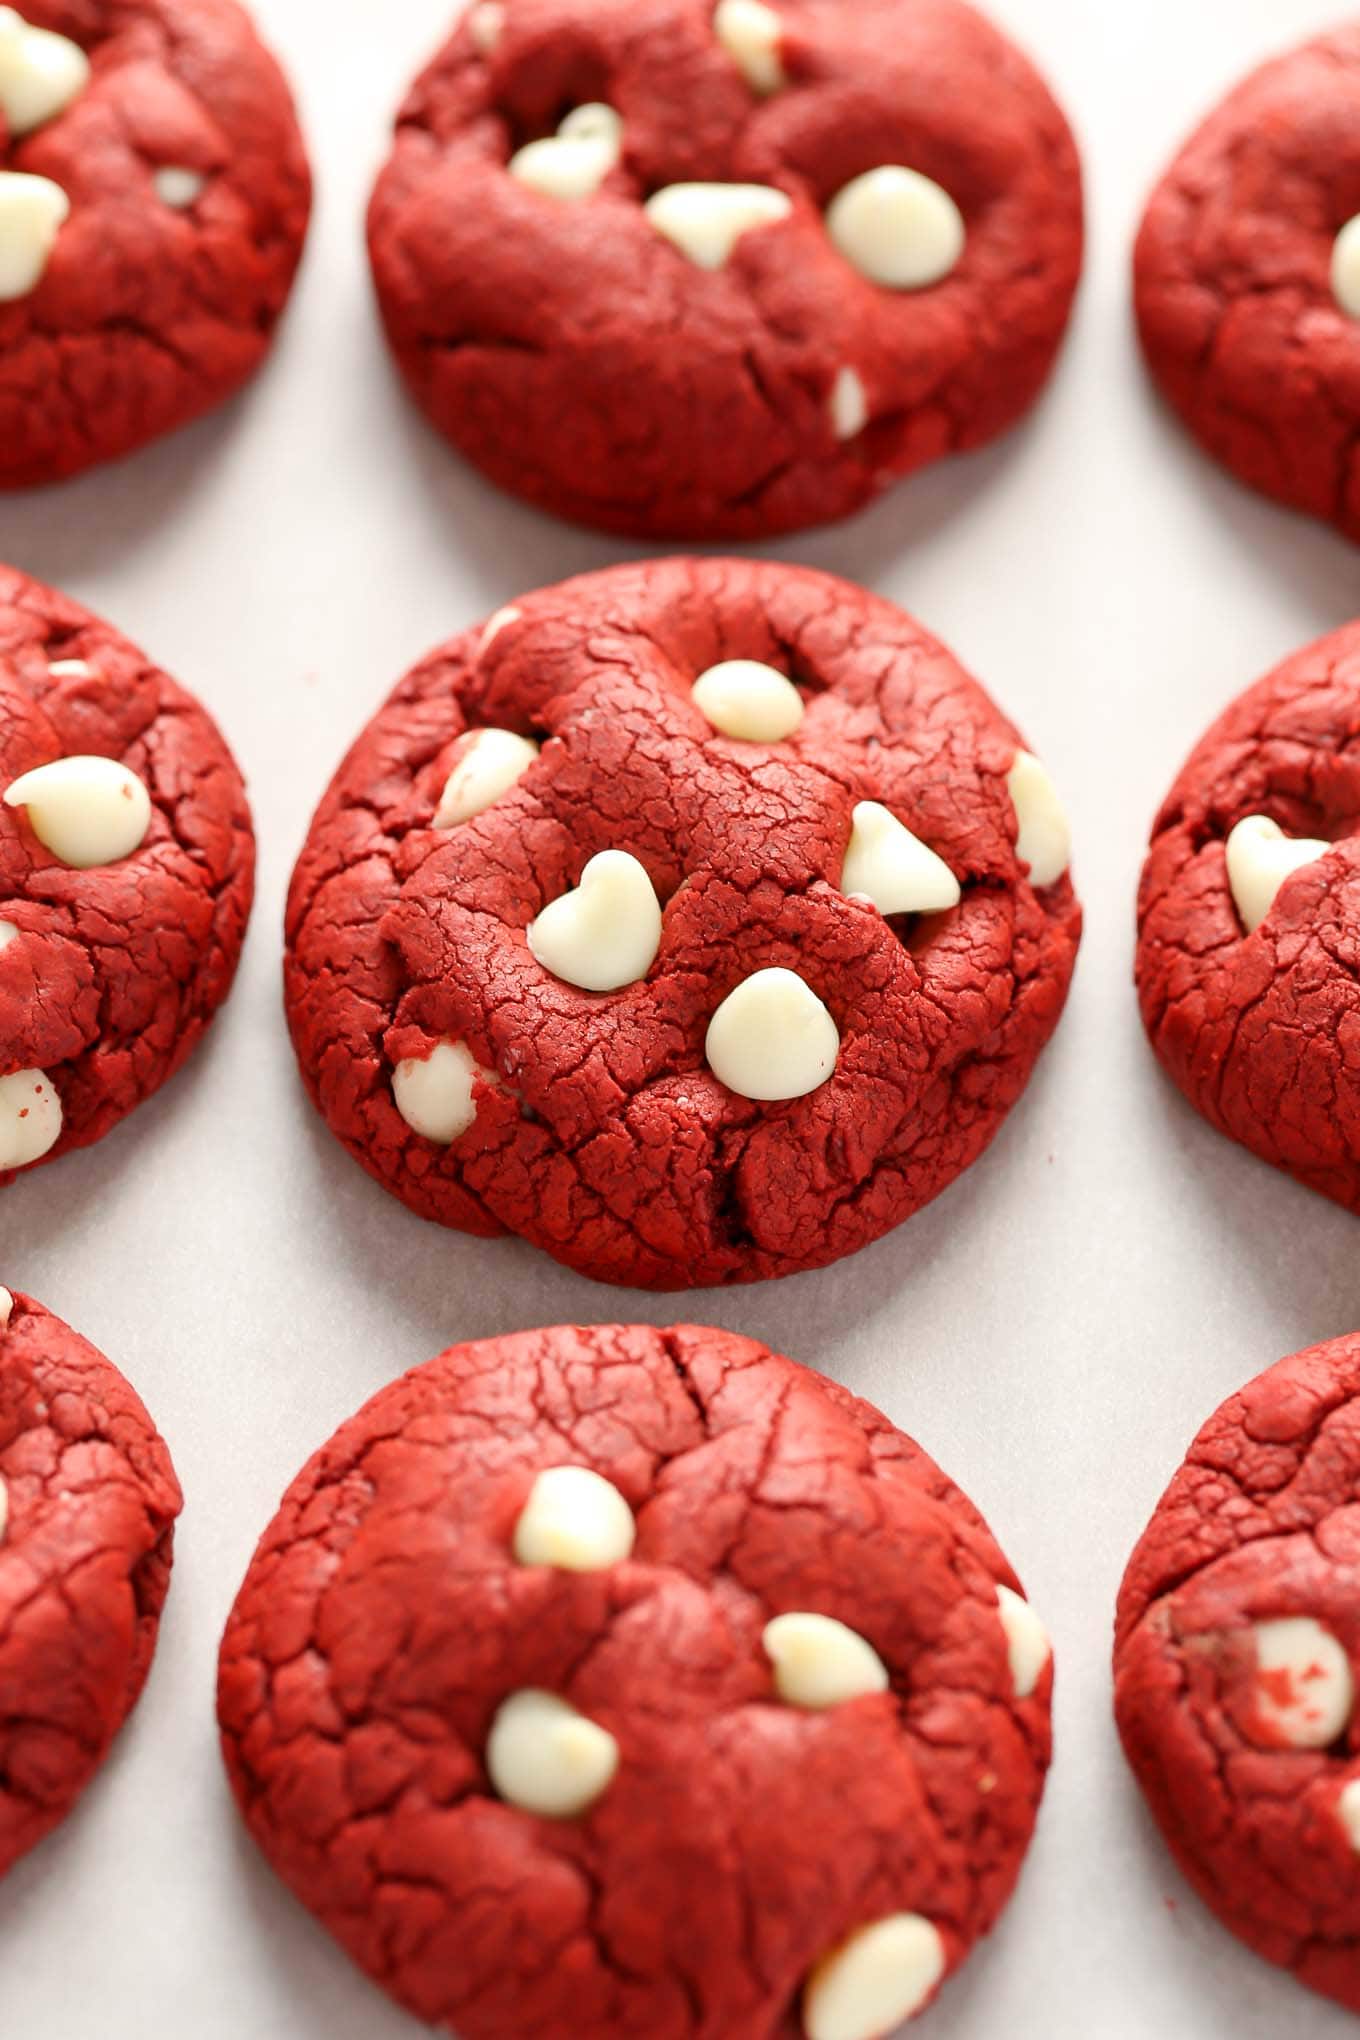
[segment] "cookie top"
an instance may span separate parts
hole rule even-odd
[[[107,1359],[33,1299],[0,1288],[0,1875],[65,1816],[102,1762],[114,1735],[134,1706],[149,1669],[170,1574],[173,1528],[182,1500],[167,1451],[140,1400]]]
[[[1023,414],[1047,378],[1067,321],[1083,255],[1078,154],[1062,113],[1029,62],[983,18],[956,0],[855,0],[486,0],[471,7],[406,101],[370,210],[369,243],[386,329],[411,391],[440,431],[500,485],[562,515],[605,528],[673,538],[752,538],[844,516],[913,468],[992,438]]]
[[[525,598],[432,654],[403,681],[343,762],[319,809],[293,879],[287,918],[286,1005],[304,1078],[331,1127],[368,1169],[420,1214],[475,1233],[516,1232],[598,1279],[666,1288],[747,1280],[823,1265],[879,1236],[944,1188],[985,1146],[1019,1093],[1061,1010],[1080,933],[1061,814],[1047,776],[994,705],[939,644],[893,606],[821,573],[747,561],[676,560],[610,569]]]
[[[100,1138],[178,1068],[231,988],[253,895],[254,845],[242,779],[213,721],[189,695],[112,628],[64,597],[12,569],[0,567],[0,1178]]]
[[[381,1392],[302,1470],[256,1552],[222,1642],[219,1700],[227,1765],[248,1826],[278,1872],[363,1967],[417,2016],[473,2040],[619,2040],[642,2033],[713,2040],[872,2040],[925,2002],[1004,1906],[1031,1833],[1048,1758],[1051,1678],[1048,1640],[976,1510],[914,1443],[865,1403],[751,1341],[713,1330],[611,1326],[541,1330],[455,1348]]]
[[[1360,1210],[1360,1084],[1349,1045],[1360,1019],[1360,840],[1353,834],[1360,808],[1360,626],[1352,624],[1297,653],[1235,701],[1195,748],[1156,820],[1141,883],[1136,974],[1144,1022],[1160,1062],[1205,1118],[1261,1156],[1343,1204]]]
[[[0,488],[48,482],[131,450],[220,403],[257,368],[285,303],[302,248],[310,204],[309,174],[288,88],[245,13],[231,0],[23,0],[20,9],[0,5]]]
[[[1360,1645],[1357,1524],[1360,1480],[1360,1337],[1350,1335],[1283,1360],[1225,1403],[1201,1430],[1130,1560],[1119,1594],[1115,1659],[1117,1715],[1127,1754],[1167,1840],[1199,1893],[1238,1936],[1313,1987],[1360,2011],[1360,1733],[1353,1710]]]
[[[1360,39],[1360,24],[1350,24],[1262,67],[1241,84],[1191,138],[1151,197],[1134,259],[1137,312],[1147,359],[1158,384],[1202,445],[1250,486],[1360,537]]]

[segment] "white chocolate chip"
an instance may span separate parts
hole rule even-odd
[[[849,440],[861,433],[869,419],[869,408],[867,395],[862,379],[852,367],[844,366],[839,371],[832,389],[829,408],[833,430],[838,440]]]
[[[849,263],[872,283],[897,290],[923,289],[939,282],[955,268],[965,248],[966,228],[957,204],[938,183],[902,165],[883,165],[849,182],[832,200],[826,212],[826,228],[833,243]]]
[[[41,279],[60,228],[70,213],[70,201],[60,186],[44,176],[0,171],[0,302],[16,301],[30,294]]]
[[[1352,1849],[1360,1854],[1360,1779],[1353,1779],[1344,1787],[1337,1800],[1336,1811]]]
[[[1336,237],[1332,250],[1331,279],[1333,292],[1340,308],[1351,318],[1360,318],[1360,213],[1346,223]]]
[[[11,922],[0,920],[0,953],[19,937],[19,928]]]
[[[1018,750],[1006,782],[1018,824],[1016,852],[1019,860],[1029,866],[1030,883],[1038,889],[1053,884],[1069,868],[1071,843],[1070,828],[1049,772],[1036,757],[1024,750]]]
[[[781,1101],[801,1097],[817,1089],[834,1073],[841,1037],[830,1012],[802,978],[785,968],[766,968],[744,979],[718,1007],[707,1030],[705,1053],[714,1074],[730,1091],[756,1101]]]
[[[0,1329],[8,1325],[12,1313],[14,1300],[11,1292],[6,1288],[0,1288]]]
[[[784,192],[765,185],[689,182],[665,186],[647,200],[644,209],[654,229],[699,267],[713,272],[726,264],[738,240],[747,232],[785,218],[792,211],[792,202]]]
[[[802,699],[793,683],[777,669],[753,660],[735,659],[719,663],[699,676],[692,687],[692,698],[702,714],[719,733],[743,741],[772,743],[784,740],[798,729],[805,713]]]
[[[491,1729],[486,1752],[487,1769],[498,1795],[508,1803],[547,1818],[568,1819],[583,1813],[607,1788],[618,1770],[619,1748],[613,1736],[553,1694],[528,1688],[512,1696],[499,1709]]]
[[[1355,1699],[1355,1683],[1349,1660],[1339,1640],[1312,1617],[1294,1617],[1258,1622],[1254,1628],[1256,1667],[1254,1697],[1256,1713],[1282,1742],[1296,1749],[1323,1749],[1336,1741],[1348,1724]]]
[[[479,642],[478,651],[479,657],[485,654],[495,639],[508,627],[519,620],[522,613],[516,605],[507,605],[494,613],[486,623]]]
[[[462,1041],[446,1039],[438,1043],[427,1058],[403,1060],[397,1064],[392,1081],[392,1096],[400,1115],[415,1132],[442,1145],[448,1145],[468,1130],[477,1115],[473,1094],[476,1079],[491,1080]]]
[[[28,24],[11,6],[0,6],[0,108],[12,137],[17,138],[32,131],[63,110],[84,90],[90,75],[90,64],[83,50],[69,38]]]
[[[573,109],[562,122],[556,135],[528,143],[511,157],[507,167],[511,177],[542,194],[563,201],[577,201],[593,195],[620,159],[622,140],[622,122],[615,109],[601,103],[591,103]]]
[[[62,1129],[62,1107],[51,1080],[41,1070],[27,1069],[0,1078],[0,1169],[18,1169],[38,1160],[55,1145]]]
[[[764,97],[775,93],[788,82],[778,53],[784,29],[779,15],[760,0],[719,0],[713,16],[713,28],[716,37],[756,93]]]
[[[883,916],[911,912],[930,913],[955,907],[963,896],[957,878],[942,859],[877,802],[859,802],[852,812],[852,832],[843,863],[840,890],[847,895],[867,897]]]
[[[944,1943],[936,1927],[921,1915],[902,1912],[857,1931],[821,1961],[808,1980],[803,2000],[803,2022],[807,2040],[881,2040],[924,2005],[945,1973]]]
[[[1028,1601],[1003,1584],[998,1584],[997,1591],[1001,1624],[1005,1635],[1011,1676],[1016,1698],[1022,1700],[1031,1696],[1051,1655],[1051,1643],[1046,1629]]]
[[[503,33],[505,25],[505,7],[497,0],[481,0],[481,4],[474,5],[468,16],[469,31],[475,48],[483,55],[489,55],[496,47]]]
[[[1321,839],[1291,839],[1268,817],[1252,814],[1237,824],[1226,841],[1226,860],[1229,883],[1240,918],[1248,934],[1254,932],[1269,913],[1288,876],[1325,856],[1333,845]]]
[[[50,663],[48,670],[51,677],[63,679],[68,678],[94,678],[97,670],[85,660],[76,658],[54,661]]]
[[[547,1469],[538,1476],[516,1524],[513,1542],[514,1557],[523,1565],[546,1566],[576,1572],[603,1570],[627,1559],[633,1550],[636,1528],[631,1508],[614,1484],[586,1467],[567,1465]]]
[[[815,1711],[836,1707],[857,1697],[887,1691],[890,1676],[878,1655],[862,1636],[835,1619],[812,1613],[789,1613],[773,1619],[763,1631],[763,1646],[774,1667],[775,1687],[781,1698],[794,1707]]]
[[[166,165],[155,170],[153,178],[155,188],[163,203],[172,209],[181,210],[191,207],[205,188],[207,180],[203,173],[184,166]]]
[[[536,744],[512,732],[495,727],[476,730],[460,741],[455,764],[447,777],[433,821],[434,827],[451,828],[482,812],[510,789],[540,754]]]
[[[100,756],[71,756],[48,763],[20,776],[4,790],[5,805],[24,808],[34,834],[63,864],[83,870],[110,864],[133,854],[145,840],[152,813],[148,790],[140,778],[119,762]]]
[[[578,888],[550,902],[526,931],[528,946],[538,963],[564,982],[595,993],[616,990],[645,978],[658,953],[662,930],[662,914],[655,890],[644,866],[628,853],[611,849],[593,857],[582,872]]]

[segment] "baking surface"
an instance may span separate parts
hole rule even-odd
[[[1360,610],[1360,557],[1337,538],[1241,492],[1183,441],[1142,380],[1128,316],[1127,259],[1142,195],[1194,118],[1259,57],[1335,20],[1338,0],[1150,0],[1119,10],[1084,0],[997,0],[992,12],[1027,43],[1066,104],[1087,154],[1093,248],[1074,335],[1049,398],[1031,423],[998,448],[915,481],[856,522],[766,549],[857,578],[919,614],[996,694],[1052,768],[1071,810],[1088,934],[1067,1019],[993,1152],[923,1215],[849,1263],[777,1285],[658,1301],[578,1279],[516,1242],[477,1243],[424,1226],[368,1181],[316,1121],[296,1079],[279,1007],[281,898],[311,811],[342,751],[401,671],[433,643],[529,587],[644,551],[555,524],[492,493],[408,413],[383,356],[362,255],[361,211],[403,83],[444,32],[449,0],[257,0],[262,26],[292,72],[319,175],[319,211],[295,307],[272,365],[243,402],[115,470],[0,505],[0,555],[102,611],[208,703],[246,768],[261,842],[261,893],[235,998],[190,1070],[100,1147],[41,1172],[0,1197],[0,1280],[32,1292],[102,1347],[132,1379],[170,1443],[188,1498],[159,1656],[142,1706],[80,1810],[0,1887],[0,2018],[6,2040],[130,2040],[188,2030],[203,2040],[395,2040],[420,2030],[367,1985],[276,1884],[236,1825],[217,1758],[212,1702],[217,1637],[255,1540],[301,1460],[380,1384],[454,1340],[567,1319],[705,1320],[757,1335],[867,1395],[922,1441],[981,1506],[1056,1637],[1057,1757],[1036,1844],[1011,1911],[918,2029],[941,2040],[1146,2040],[1150,2034],[1341,2040],[1354,2023],[1239,1949],[1180,1883],[1124,1771],[1109,1714],[1108,1630],[1123,1560],[1195,1430],[1224,1395],[1279,1356],[1360,1323],[1358,1224],[1211,1133],[1160,1077],[1142,1038],[1130,981],[1133,888],[1150,817],[1191,743],[1228,698],[1287,652]]]

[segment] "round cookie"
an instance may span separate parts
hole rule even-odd
[[[302,249],[310,205],[309,171],[287,84],[242,9],[231,0],[22,0],[19,8],[0,6],[0,489],[54,481],[131,450],[205,412],[232,394],[259,366],[285,304]]]
[[[1134,255],[1136,306],[1146,358],[1159,386],[1201,445],[1249,486],[1360,537],[1360,55],[1360,24],[1351,23],[1263,66],[1237,87],[1188,142],[1151,197]]]
[[[1156,819],[1140,890],[1136,977],[1144,1024],[1162,1066],[1206,1119],[1262,1157],[1337,1201],[1360,1211],[1360,1073],[1352,1046],[1360,1019],[1360,837],[1353,835],[1360,812],[1360,624],[1352,624],[1299,652],[1233,702],[1193,751]]]
[[[1360,1338],[1352,1334],[1282,1360],[1225,1403],[1200,1431],[1130,1560],[1119,1595],[1115,1653],[1116,1711],[1126,1754],[1177,1861],[1200,1895],[1232,1932],[1307,1985],[1360,2012],[1360,1728],[1353,1709],[1360,1656],[1360,1473]]]
[[[287,917],[286,1001],[303,1078],[332,1129],[370,1172],[422,1216],[481,1235],[511,1230],[598,1279],[669,1289],[770,1277],[826,1264],[881,1235],[939,1192],[987,1146],[1061,1014],[1081,924],[1067,871],[1067,830],[1047,775],[984,693],[917,623],[857,587],[808,570],[735,560],[673,560],[616,568],[529,596],[434,652],[403,681],[347,756],[319,809],[293,878]]]
[[[756,1343],[718,1330],[613,1326],[540,1330],[454,1348],[380,1392],[304,1468],[256,1551],[221,1646],[219,1706],[227,1768],[248,1827],[278,1873],[368,1973],[419,2018],[471,2040],[686,2040],[871,2040],[926,2003],[1001,1912],[1017,1876],[1036,1814],[1051,1742],[1049,1641],[976,1510],[924,1453],[868,1405]]]
[[[244,788],[234,761],[206,711],[125,638],[68,599],[9,568],[0,567],[0,1187],[24,1169],[100,1138],[180,1067],[231,988],[253,896],[254,846]]]
[[[0,1877],[68,1813],[104,1760],[114,1737],[135,1705],[149,1670],[170,1575],[174,1524],[182,1499],[167,1451],[137,1395],[105,1357],[34,1300],[0,1288]]]
[[[923,464],[986,443],[1019,420],[1050,375],[1081,270],[1083,224],[1079,157],[1062,113],[1029,62],[979,14],[946,0],[523,0],[473,4],[407,99],[369,211],[369,247],[387,335],[410,392],[440,432],[499,485],[555,513],[606,529],[673,538],[754,538],[845,516]]]

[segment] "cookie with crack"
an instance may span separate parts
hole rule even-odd
[[[1064,822],[1049,778],[987,696],[919,625],[882,600],[823,574],[763,562],[682,559],[616,568],[531,595],[431,654],[403,681],[348,755],[320,806],[293,878],[287,916],[286,999],[300,1070],[329,1125],[368,1170],[420,1215],[475,1233],[517,1232],[592,1277],[662,1289],[750,1280],[824,1265],[878,1237],[936,1195],[984,1149],[1020,1093],[1062,1009],[1080,933]]]
[[[0,567],[0,1187],[18,1172],[100,1138],[181,1067],[231,988],[253,896],[254,842],[241,776],[215,725],[195,700],[112,628],[62,595],[9,568]]]
[[[866,1403],[752,1341],[710,1329],[609,1326],[542,1330],[456,1347],[378,1394],[302,1470],[256,1551],[221,1645],[219,1708],[227,1768],[248,1827],[277,1872],[367,1972],[419,2018],[471,2040],[699,2040],[875,2040],[928,2002],[1005,1906],[1031,1835],[1049,1755],[1052,1672],[1047,1635],[975,1508],[913,1442]]]
[[[502,0],[474,4],[408,96],[369,213],[369,246],[386,333],[411,394],[439,431],[500,486],[563,516],[608,529],[669,538],[753,538],[844,517],[914,469],[995,438],[1031,407],[1053,367],[1080,274],[1083,232],[1080,164],[1065,118],[1028,60],[977,12],[945,0]]]
[[[1360,1337],[1351,1334],[1280,1361],[1224,1404],[1200,1431],[1131,1558],[1120,1592],[1115,1653],[1116,1711],[1126,1753],[1175,1858],[1200,1895],[1234,1934],[1313,1988],[1360,2012],[1360,1728],[1353,1705],[1360,1658],[1360,1550],[1355,1531],[1360,1485]]]
[[[1335,524],[1353,540],[1360,540],[1360,63],[1360,24],[1351,23],[1261,67],[1236,88],[1187,143],[1151,197],[1134,255],[1136,306],[1146,359],[1160,389],[1202,446],[1241,480],[1270,497]]]
[[[100,1766],[140,1693],[150,1667],[171,1570],[173,1527],[182,1499],[167,1451],[142,1404],[121,1374],[82,1337],[32,1299],[0,1288],[0,1876],[66,1816]]]
[[[309,171],[287,85],[243,10],[231,0],[22,0],[19,8],[0,4],[0,489],[52,482],[132,450],[223,402],[259,368],[286,302],[302,249],[310,205]]]
[[[1360,1212],[1360,1062],[1353,1046],[1360,1023],[1360,784],[1360,624],[1352,624],[1295,654],[1234,702],[1195,748],[1156,819],[1140,890],[1136,982],[1146,1030],[1162,1066],[1209,1123],[1314,1189]]]

